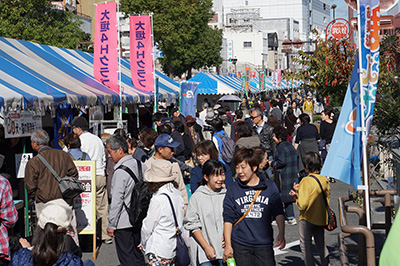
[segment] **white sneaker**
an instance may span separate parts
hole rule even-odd
[[[285,220],[285,224],[290,225],[296,225],[297,223],[296,219],[295,218],[291,218],[293,219]]]
[[[277,226],[277,222],[275,221],[276,220],[272,221],[271,225],[276,226]]]

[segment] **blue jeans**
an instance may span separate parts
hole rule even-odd
[[[284,208],[285,219],[288,220],[293,219],[296,217],[294,216],[293,203],[291,202],[289,203],[284,203],[284,206],[285,210]]]
[[[215,260],[202,263],[201,264],[197,263],[198,266],[222,266],[227,264],[224,264],[222,259],[220,260]]]
[[[265,170],[266,174],[267,172],[268,178],[271,178],[273,170],[273,167],[268,167],[266,171]],[[275,158],[271,155],[268,156],[268,161],[273,161],[274,159]]]

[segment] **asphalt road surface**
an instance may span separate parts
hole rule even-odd
[[[282,250],[275,249],[275,257],[277,265],[304,265],[299,243],[298,225],[287,225],[285,229],[286,248]],[[119,265],[114,243],[109,245],[102,244],[99,250],[98,257],[95,263],[98,266],[114,266]],[[340,231],[340,226],[332,232],[325,231],[325,237],[329,252],[331,265],[341,265],[338,246],[338,235]],[[335,212],[338,220],[339,219],[338,204],[338,198],[341,197],[346,196],[354,190],[351,186],[339,181],[335,183],[331,183],[331,207]],[[371,201],[371,215],[373,223],[384,221],[384,215],[382,203]],[[385,239],[385,230],[374,230],[376,251],[377,264],[378,266],[378,258]],[[348,252],[349,265],[358,265],[358,255],[355,253]],[[82,243],[81,246],[90,250],[84,251],[83,259],[93,259],[88,243]],[[348,214],[348,225],[358,225],[358,217],[353,214]],[[357,244],[357,236],[353,236],[346,240],[346,244]],[[320,265],[317,251],[314,248],[314,256],[317,260],[317,265]],[[297,206],[294,206],[296,219],[299,217],[299,212]],[[275,237],[277,233],[277,228],[275,228]],[[354,205],[357,203],[349,203]]]

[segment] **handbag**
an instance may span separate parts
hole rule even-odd
[[[317,181],[322,191],[324,200],[326,205],[328,216],[328,223],[325,227],[326,230],[328,231],[332,231],[337,228],[336,216],[334,212],[330,207],[327,201],[327,198],[325,193],[320,182],[314,175],[309,175],[312,177]]]
[[[260,189],[258,190],[257,190],[250,205],[248,209],[245,213],[240,219],[239,217],[239,220],[234,223],[233,227],[235,226],[247,216],[251,209],[254,204],[255,201],[261,192],[261,189]]]
[[[165,195],[168,199],[173,213],[175,225],[176,227],[176,242],[177,242],[176,246],[176,250],[175,265],[178,266],[188,266],[190,263],[190,259],[188,249],[183,238],[181,229],[179,227],[176,216],[173,204],[171,199],[168,194],[162,193],[162,195]]]
[[[85,186],[81,181],[74,177],[67,176],[61,179],[59,176],[46,160],[45,161],[44,157],[39,154],[37,156],[45,165],[51,172],[55,178],[59,183],[59,187],[61,191],[62,195],[64,199],[72,199],[79,195],[83,192],[85,191]]]

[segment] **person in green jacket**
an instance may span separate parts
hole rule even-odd
[[[330,197],[330,184],[328,178],[319,174],[322,166],[322,162],[319,153],[315,152],[308,152],[304,157],[303,163],[305,170],[308,175],[301,180],[299,184],[294,183],[293,188],[288,195],[292,196],[295,199],[296,203],[300,210],[299,227],[300,248],[301,248],[306,266],[315,265],[312,246],[312,237],[314,238],[315,244],[321,259],[321,265],[324,266],[329,265],[329,252],[325,244],[324,229],[328,222],[327,208],[324,200],[322,191],[320,186],[315,178],[320,182],[327,198],[327,202],[329,203]]]

